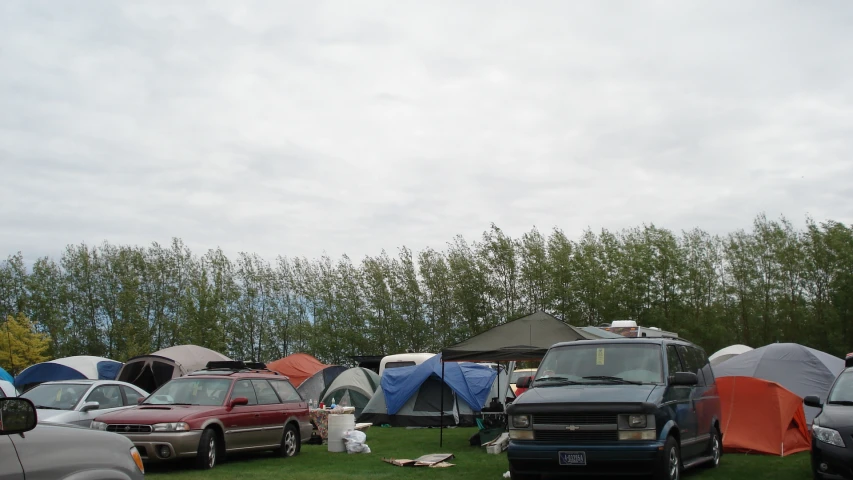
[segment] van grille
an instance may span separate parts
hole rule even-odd
[[[566,414],[559,413],[555,414],[533,414],[533,424],[544,425],[584,425],[617,424],[618,415],[607,413],[594,413]]]
[[[552,431],[536,430],[534,433],[534,439],[537,441],[579,443],[586,443],[609,442],[618,441],[618,431],[577,431],[573,432],[569,431]]]
[[[114,425],[107,425],[106,431],[110,432],[130,434],[128,433],[149,433],[152,431],[152,427],[149,425],[137,425],[119,424]]]

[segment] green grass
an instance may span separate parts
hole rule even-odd
[[[215,480],[236,479],[243,480],[284,478],[296,480],[340,479],[426,479],[433,480],[466,479],[499,480],[508,469],[505,452],[499,455],[488,455],[484,449],[470,446],[467,440],[477,429],[445,429],[443,447],[439,447],[439,429],[407,430],[403,428],[387,428],[371,427],[367,432],[367,443],[371,449],[370,454],[329,453],[325,445],[303,445],[301,453],[295,457],[284,459],[264,453],[231,457],[211,471],[197,471],[190,465],[147,466],[146,476],[155,480],[193,480],[198,479]],[[719,469],[711,470],[701,468],[688,472],[686,478],[697,480],[733,479],[756,480],[768,479],[781,480],[810,478],[808,453],[799,453],[786,458],[738,454],[725,454]],[[447,468],[399,467],[382,462],[380,458],[414,458],[431,453],[452,453],[457,457],[449,461],[456,466]]]

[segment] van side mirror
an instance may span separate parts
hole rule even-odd
[[[81,406],[81,412],[88,412],[93,410],[97,410],[101,407],[100,406],[99,402],[92,401],[86,402]]]
[[[814,395],[810,395],[805,397],[803,401],[804,405],[809,406],[807,407],[822,408],[823,404],[821,401],[820,397]]]
[[[17,397],[10,397],[8,398],[0,398],[0,435],[6,435],[22,433],[32,430],[37,426],[37,413],[35,405],[29,399]]]
[[[675,386],[694,386],[698,384],[698,377],[695,373],[691,372],[677,372],[670,377],[670,385]]]
[[[532,382],[533,377],[531,376],[523,376],[525,377],[521,377],[516,380],[516,387],[519,388],[529,388],[529,387]]]

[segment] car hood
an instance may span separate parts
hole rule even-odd
[[[104,422],[110,424],[151,424],[167,422],[175,422],[185,420],[190,417],[207,414],[222,407],[200,406],[166,405],[141,405],[95,417],[95,421]]]
[[[821,426],[834,429],[843,429],[841,430],[853,429],[853,406],[833,405],[824,405],[822,413],[818,416],[818,424]]]
[[[539,386],[528,390],[522,395],[508,408],[509,412],[526,410],[531,407],[541,406],[573,404],[577,406],[584,404],[591,406],[605,404],[642,404],[648,401],[650,397],[658,386],[654,385],[626,385],[599,384],[595,385]]]

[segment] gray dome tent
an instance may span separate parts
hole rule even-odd
[[[312,400],[319,403],[326,390],[335,380],[338,376],[347,371],[347,367],[336,365],[330,365],[315,373],[297,386],[297,390],[305,401]]]
[[[331,404],[331,400],[335,399],[336,403],[355,407],[355,414],[357,418],[371,399],[381,383],[378,375],[371,370],[361,367],[354,367],[345,371],[338,376],[326,390],[323,394],[323,402],[327,404]]]
[[[117,380],[134,384],[147,391],[152,392],[173,378],[181,377],[191,372],[202,369],[211,361],[228,361],[232,359],[215,351],[195,345],[181,345],[166,348],[150,354],[131,358],[124,365],[118,375]]]
[[[752,377],[775,382],[801,398],[810,395],[817,395],[825,398],[833,382],[844,368],[844,360],[821,351],[793,343],[775,343],[740,354],[712,367],[715,377],[731,377],[735,376]],[[820,410],[810,407],[805,407],[806,420],[810,424]]]

